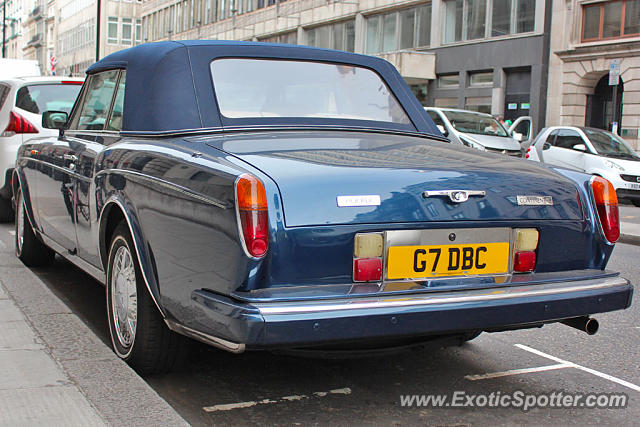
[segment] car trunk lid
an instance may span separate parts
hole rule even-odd
[[[544,166],[435,141],[420,137],[385,133],[308,131],[304,132],[276,132],[260,134],[241,134],[209,140],[208,144],[224,151],[259,169],[274,180],[281,193],[286,227],[346,224],[405,223],[432,221],[470,221],[560,219],[582,219],[582,213],[576,187],[570,180]],[[451,190],[471,190],[485,193],[471,196],[465,202],[455,202],[446,192]],[[433,192],[445,192],[440,196]]]

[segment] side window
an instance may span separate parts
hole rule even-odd
[[[557,136],[559,131],[558,130],[554,130],[548,135],[546,140],[545,143],[548,143],[553,146],[554,144],[555,146],[555,140]]]
[[[584,141],[576,131],[567,129],[560,129],[558,133],[555,144],[558,148],[572,149],[574,145],[579,144],[584,144]]]
[[[109,122],[106,128],[107,130],[116,131],[120,131],[122,128],[123,113],[124,101],[125,87],[126,81],[126,71],[123,71],[120,78],[111,115],[109,119]]]
[[[427,111],[428,114],[437,126],[442,126],[443,129],[446,129],[446,127],[442,119],[438,113],[434,111]]]
[[[71,122],[70,129],[85,130],[100,130],[104,129],[112,99],[114,94],[119,70],[110,70],[90,76],[80,109],[76,112]]]
[[[523,141],[529,139],[530,135],[529,136],[530,126],[530,121],[526,119],[518,123],[518,124],[513,130],[513,132],[516,132],[523,135]]]

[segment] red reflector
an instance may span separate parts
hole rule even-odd
[[[379,258],[361,258],[354,260],[354,281],[361,282],[374,281],[378,281],[381,279],[382,271],[382,260]]]
[[[527,157],[527,159],[531,156],[527,153],[525,156],[526,159]]]
[[[516,251],[514,259],[514,272],[530,272],[534,270],[536,262],[536,255],[535,251]]]
[[[613,186],[608,180],[598,176],[594,176],[591,181],[592,190],[600,222],[606,239],[611,243],[615,243],[618,239],[620,235],[619,218],[618,204],[617,195]]]
[[[29,133],[39,133],[38,129],[26,119],[20,115],[12,111],[11,110],[9,124],[5,130],[3,136],[7,136],[6,133],[22,134]]]

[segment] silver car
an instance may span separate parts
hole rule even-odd
[[[426,111],[444,135],[450,139],[452,143],[457,143],[484,151],[501,153],[520,158],[522,153],[520,143],[511,136],[507,130],[491,115],[472,111],[432,107],[425,107]]]

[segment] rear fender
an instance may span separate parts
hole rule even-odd
[[[99,239],[100,243],[99,247],[100,257],[103,263],[105,272],[107,271],[108,254],[109,248],[106,239],[106,232],[109,219],[114,208],[119,210],[126,222],[131,237],[133,241],[140,269],[147,289],[154,303],[163,317],[166,317],[163,309],[159,303],[160,299],[159,288],[155,272],[155,267],[149,246],[143,236],[139,222],[133,206],[126,198],[119,194],[117,195],[112,195],[105,204],[100,213]]]

